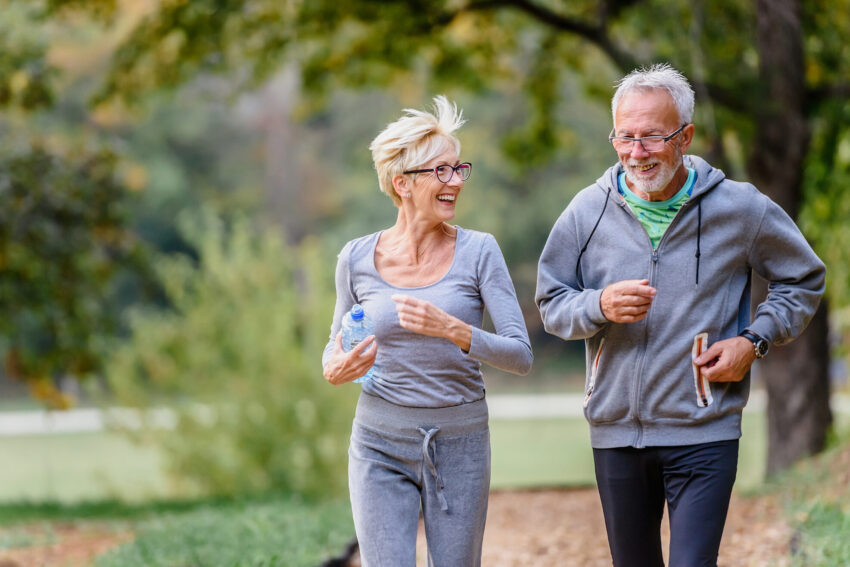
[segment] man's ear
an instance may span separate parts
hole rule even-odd
[[[682,138],[681,145],[681,153],[685,154],[691,143],[692,143],[695,131],[695,126],[691,123],[684,127],[681,134]]]

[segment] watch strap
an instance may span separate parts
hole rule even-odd
[[[763,358],[766,354],[769,346],[766,339],[748,330],[744,330],[738,335],[745,338],[753,343],[756,358]]]

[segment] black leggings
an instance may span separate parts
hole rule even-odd
[[[594,449],[595,470],[614,567],[663,567],[660,531],[665,499],[670,516],[670,567],[716,567],[719,548],[737,468],[738,439],[696,445],[665,447]]]

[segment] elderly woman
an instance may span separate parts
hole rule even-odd
[[[339,254],[336,275],[337,298],[330,340],[323,355],[324,377],[334,385],[348,383],[365,374],[374,363],[373,377],[362,385],[349,447],[349,484],[354,521],[365,566],[414,566],[418,519],[422,507],[430,564],[442,567],[479,565],[489,492],[490,460],[488,413],[480,367],[482,362],[516,374],[526,374],[533,364],[530,343],[506,263],[492,235],[449,224],[472,165],[459,162],[460,143],[453,133],[464,123],[460,111],[443,96],[437,96],[434,114],[408,109],[405,116],[387,126],[370,145],[381,188],[399,209],[393,227],[348,242]],[[375,335],[345,353],[340,335],[341,319],[358,302],[375,323]],[[495,334],[481,329],[485,306],[494,324]]]

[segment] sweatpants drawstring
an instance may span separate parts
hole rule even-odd
[[[418,430],[424,437],[422,447],[425,463],[434,477],[436,484],[436,492],[442,511],[447,511],[448,507],[446,499],[442,491],[444,487],[442,479],[438,472],[436,465],[436,441],[434,437],[440,428],[434,427],[426,431],[423,427],[419,427]],[[434,456],[432,459],[429,447],[433,439]]]

